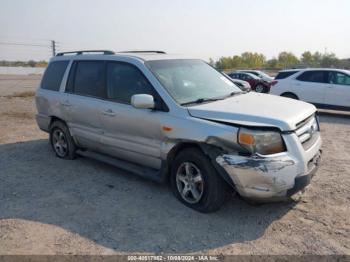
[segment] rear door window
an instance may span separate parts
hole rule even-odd
[[[149,94],[155,96],[155,93],[152,86],[140,70],[136,67],[132,65],[127,63],[115,62],[108,62],[107,65],[107,98],[113,100],[124,103],[130,104],[132,96],[136,94]]]
[[[75,72],[75,76],[72,85],[71,82],[71,75],[67,85],[69,90],[69,91],[75,94],[94,97],[99,98],[106,98],[105,77],[105,61],[78,61],[73,68]]]
[[[244,80],[250,80],[253,78],[249,75],[245,74],[241,74],[241,79]]]
[[[64,74],[69,63],[69,61],[54,61],[56,62],[51,62],[48,66],[44,74],[41,84],[41,88],[43,89],[55,91],[59,91],[59,90]]]
[[[303,73],[296,78],[297,80],[307,82],[323,83],[327,83],[327,74],[329,74],[325,71],[307,71]]]

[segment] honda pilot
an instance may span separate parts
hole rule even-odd
[[[319,164],[321,153],[321,137],[315,107],[309,103],[271,95],[242,91],[229,78],[201,60],[167,54],[161,51],[130,52],[94,51],[79,51],[58,54],[51,59],[36,94],[37,122],[40,129],[49,133],[50,144],[58,158],[73,159],[78,155],[99,160],[126,170],[137,175],[159,182],[169,182],[176,197],[184,204],[200,212],[212,212],[219,209],[225,201],[227,192],[234,190],[244,198],[254,201],[274,201],[288,198],[308,185]]]

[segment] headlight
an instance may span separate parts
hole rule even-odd
[[[244,128],[240,128],[238,135],[238,140],[239,144],[249,151],[251,153],[258,153],[264,155],[273,154],[283,152],[286,150],[285,145],[282,138],[280,133],[276,131],[268,131],[248,129]]]

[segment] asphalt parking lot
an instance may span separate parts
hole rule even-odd
[[[323,161],[320,169],[307,189],[300,199],[286,203],[276,203],[259,206],[251,206],[233,194],[220,211],[210,214],[201,214],[187,208],[176,200],[167,185],[160,185],[140,178],[126,172],[93,160],[81,158],[71,161],[58,159],[52,151],[47,140],[48,136],[37,128],[34,118],[35,109],[33,96],[28,91],[32,91],[37,83],[33,82],[26,87],[18,81],[15,93],[10,88],[12,81],[0,79],[0,90],[6,90],[0,98],[0,254],[91,254],[156,253],[187,253],[206,252],[215,254],[350,254],[350,114],[322,113],[320,117],[323,141]]]

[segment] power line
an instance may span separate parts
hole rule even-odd
[[[0,42],[0,45],[5,45],[12,46],[10,45],[14,46],[12,45],[17,46],[28,46],[43,47],[48,47],[48,45],[32,44],[22,43],[18,43],[4,42]]]

